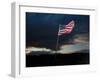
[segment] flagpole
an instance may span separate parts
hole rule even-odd
[[[75,24],[75,22],[73,20],[67,24],[68,24],[65,26],[66,28],[63,29],[63,35],[64,33],[68,33],[68,34],[71,33],[72,30]],[[61,35],[59,33],[60,33],[60,27],[61,25],[59,25],[58,33],[57,33],[57,42],[56,42],[56,54],[58,49],[59,37]],[[67,29],[67,31],[65,29]],[[67,27],[66,26],[67,26]],[[64,31],[65,30],[65,31]]]
[[[56,52],[57,54],[58,47],[59,39],[59,35],[58,35],[60,28],[61,27],[59,27],[57,35],[56,47]]]

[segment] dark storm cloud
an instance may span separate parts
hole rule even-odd
[[[27,12],[26,15],[26,45],[29,46],[34,45],[32,46],[44,47],[48,48],[55,49],[56,44],[57,34],[59,26],[59,24],[60,24],[64,25],[69,23],[72,20],[76,21],[75,22],[75,27],[71,34],[66,35],[66,34],[61,36],[59,42],[59,44],[61,44],[66,41],[66,42],[76,34],[83,33],[89,33],[89,16],[87,15],[76,15],[72,14],[74,15],[64,14],[53,14],[49,13],[51,14],[47,13],[35,13]]]

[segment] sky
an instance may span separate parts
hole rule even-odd
[[[74,36],[78,34],[89,34],[89,15],[83,15],[67,14],[62,14],[46,13],[40,13],[26,12],[26,47],[32,46],[37,47],[44,47],[50,49],[55,49],[56,47],[57,35],[59,27],[59,23],[61,25],[65,25],[69,23],[70,21],[74,20],[75,22],[75,26],[73,30],[70,34],[65,34],[59,37],[59,45],[66,44],[64,43],[69,43],[71,39],[73,39]]]

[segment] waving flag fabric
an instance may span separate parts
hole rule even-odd
[[[71,33],[75,25],[75,23],[73,19],[72,21],[68,23],[68,24],[61,28],[60,26],[58,33],[58,36],[65,34],[67,34]]]

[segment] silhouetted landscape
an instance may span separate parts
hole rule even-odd
[[[26,67],[32,67],[47,66],[54,66],[69,65],[78,65],[89,64],[89,53],[79,53],[65,54],[56,53],[58,54],[52,54],[48,52],[49,53],[45,52],[34,52],[33,54],[35,55],[30,54],[26,55]],[[40,55],[37,55],[38,54]]]

